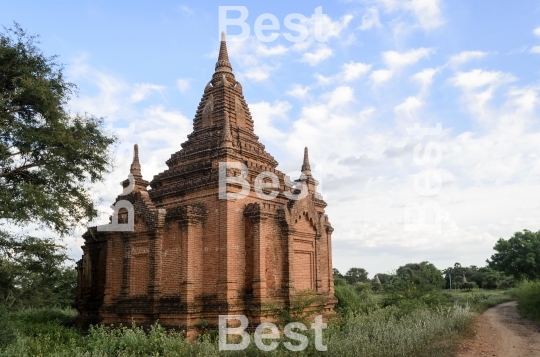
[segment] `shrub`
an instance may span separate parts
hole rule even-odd
[[[334,285],[337,286],[342,286],[347,285],[347,282],[345,278],[341,278],[337,277],[338,278],[334,278]]]
[[[519,283],[516,287],[512,294],[517,301],[518,305],[518,310],[522,316],[532,319],[540,322],[540,281],[530,281],[526,280]]]
[[[353,285],[355,290],[357,293],[370,292],[372,291],[372,284],[369,282],[358,282]]]
[[[353,315],[368,314],[379,307],[372,293],[369,291],[358,292],[353,286],[349,285],[335,286],[335,295],[338,300],[335,309],[338,312],[343,315],[347,315],[351,314]]]
[[[273,317],[278,326],[283,327],[291,322],[300,322],[308,325],[312,316],[321,314],[324,308],[322,305],[326,299],[315,292],[316,291],[307,290],[303,291],[295,292],[292,297],[290,306],[280,306],[270,303],[265,303],[263,307],[263,312],[269,316]]]
[[[474,282],[465,282],[460,284],[460,290],[466,291],[470,291],[474,289],[477,289],[477,284]]]
[[[508,277],[499,282],[498,287],[499,289],[503,289],[504,290],[514,288],[516,284],[515,280],[511,277]]]
[[[9,343],[16,337],[12,327],[8,319],[7,312],[4,307],[0,304],[0,348],[8,344]]]

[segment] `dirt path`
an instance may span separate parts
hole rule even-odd
[[[540,328],[528,321],[520,317],[517,311],[517,303],[514,301],[503,303],[487,310],[484,314],[478,316],[475,322],[474,329],[476,333],[475,337],[465,342],[458,357],[478,357],[485,356],[508,357],[540,357]]]

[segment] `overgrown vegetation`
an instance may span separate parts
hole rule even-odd
[[[72,305],[75,297],[75,291],[77,278],[75,269],[70,266],[70,261],[66,254],[66,248],[50,239],[8,235],[0,230],[0,305],[8,309],[17,309],[30,307],[37,308],[46,306],[51,307],[68,307]]]
[[[540,281],[533,281],[525,280],[520,282],[512,292],[512,296],[517,300],[518,306],[518,310],[522,316],[526,317],[540,323]]]
[[[335,294],[338,299],[336,309],[337,315],[329,321],[328,327],[323,333],[323,344],[327,346],[329,356],[425,356],[436,357],[451,356],[461,337],[467,330],[472,318],[470,309],[484,302],[483,296],[475,292],[467,293],[456,291],[451,294],[440,289],[441,280],[430,278],[434,267],[427,262],[408,266],[386,280],[382,291],[377,289],[377,283],[358,281],[335,286]],[[157,324],[147,331],[135,325],[128,327],[115,327],[99,326],[91,328],[86,335],[70,326],[76,313],[72,310],[52,309],[32,309],[8,312],[6,320],[9,328],[0,351],[0,356],[145,356],[260,356],[264,355],[285,356],[310,356],[327,353],[316,351],[313,330],[302,332],[308,336],[309,344],[303,352],[291,352],[285,348],[283,342],[295,342],[283,337],[277,349],[271,352],[261,352],[253,341],[245,351],[220,352],[218,346],[215,332],[208,331],[195,342],[187,342],[180,331],[166,331]],[[300,311],[317,302],[313,294],[306,292],[298,295],[291,309],[274,308],[280,326],[292,321],[303,321],[309,330],[311,317]]]
[[[532,280],[540,279],[540,232],[533,232],[525,229],[523,232],[516,232],[513,237],[507,240],[501,238],[494,247],[496,253],[487,261],[490,267],[513,277],[517,280],[529,279]]]
[[[8,319],[16,336],[7,346],[0,350],[0,356],[15,356],[19,357],[32,356],[146,356],[261,356],[270,354],[276,356],[310,356],[327,353],[317,351],[314,342],[313,329],[307,332],[309,343],[305,351],[291,352],[284,348],[283,343],[273,352],[261,352],[252,342],[246,350],[235,352],[219,352],[217,343],[207,335],[195,342],[189,342],[182,337],[181,333],[174,331],[166,331],[157,324],[148,331],[136,326],[116,328],[102,326],[91,328],[85,336],[75,329],[66,325],[74,318],[74,310],[42,309],[9,313]],[[323,343],[328,349],[328,356],[406,356],[429,357],[449,356],[456,339],[466,330],[471,317],[467,309],[459,306],[453,306],[426,308],[422,305],[406,309],[396,306],[381,308],[375,299],[371,299],[371,307],[342,315],[341,320],[330,324],[323,334]]]

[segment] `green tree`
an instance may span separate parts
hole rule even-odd
[[[445,280],[442,275],[443,273],[430,262],[425,261],[420,263],[410,263],[400,267],[396,271],[396,276],[409,281],[419,290],[424,291],[435,289],[442,289],[445,285]]]
[[[337,268],[333,268],[333,276],[334,284],[335,286],[342,285],[346,285],[347,282],[346,281],[344,277],[339,271]]]
[[[15,23],[14,28],[0,32],[0,220],[23,227],[31,222],[54,230],[62,235],[70,232],[74,227],[96,216],[97,211],[89,191],[89,184],[101,181],[111,165],[110,150],[117,138],[104,130],[102,119],[89,115],[72,114],[67,108],[68,101],[76,91],[76,85],[65,80],[62,67],[55,56],[47,57],[37,46],[38,42],[36,36],[27,35],[19,25]]]
[[[70,261],[66,254],[66,247],[55,243],[53,239],[47,239],[24,236],[14,236],[0,231],[0,304],[8,308],[26,306],[38,307],[43,306],[54,306],[65,307],[70,306],[75,297],[76,277],[75,269],[65,264]]]
[[[510,239],[506,240],[502,238],[494,245],[494,250],[498,252],[491,256],[491,260],[487,260],[488,265],[493,269],[500,271],[507,275],[512,276],[517,280],[526,279],[535,280],[540,278],[540,231],[536,232],[532,232],[527,229],[522,232],[516,232]]]
[[[391,281],[393,275],[384,273],[378,273],[376,275],[383,286]]]
[[[477,284],[474,282],[464,282],[459,285],[460,289],[461,290],[468,291],[472,291],[472,290],[477,288]]]
[[[348,270],[344,277],[349,284],[354,284],[358,282],[369,282],[368,276],[368,272],[365,270],[366,269],[353,267]]]

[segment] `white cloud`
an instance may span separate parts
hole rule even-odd
[[[276,128],[276,122],[285,121],[287,120],[287,116],[292,106],[287,101],[279,101],[272,104],[265,101],[248,104],[255,123],[255,131],[260,135],[263,142],[278,142],[285,139],[285,134]]]
[[[418,111],[423,105],[422,101],[417,97],[410,96],[402,103],[396,106],[394,110],[396,114],[404,116],[410,119],[416,119]]]
[[[428,95],[428,89],[432,83],[434,75],[440,70],[437,68],[426,68],[410,77],[412,81],[420,85],[420,92],[415,96],[409,96],[401,103],[394,108],[394,111],[400,124],[404,125],[407,123],[420,122],[420,111],[426,102],[426,98]]]
[[[511,82],[515,81],[515,77],[507,73],[496,71],[485,71],[480,69],[476,69],[468,72],[458,72],[450,79],[450,83],[463,91],[463,99],[469,109],[476,119],[486,123],[492,123],[496,119],[488,103],[493,99],[496,89]]]
[[[378,9],[376,7],[372,7],[368,9],[367,9],[365,14],[363,15],[362,20],[361,26],[358,28],[361,30],[368,30],[374,27],[378,28],[382,26],[380,22],[379,17]]]
[[[420,84],[423,89],[429,87],[431,84],[433,80],[434,75],[439,71],[437,68],[427,68],[417,73],[412,76],[411,79],[417,83]]]
[[[258,44],[260,45],[256,47],[257,52],[263,56],[270,56],[281,55],[285,53],[289,50],[288,48],[282,45],[277,45],[272,47],[266,46],[261,43]]]
[[[430,30],[441,26],[444,22],[441,12],[441,0],[376,0],[387,12],[396,12],[394,11],[408,12],[415,16],[419,26],[426,30]]]
[[[394,51],[383,52],[383,60],[389,67],[394,69],[412,65],[419,61],[421,59],[428,56],[433,53],[433,49],[427,48],[419,48],[415,49],[402,53]]]
[[[503,84],[509,83],[515,79],[512,75],[498,71],[486,71],[479,69],[475,69],[468,72],[457,72],[451,80],[452,84],[465,90],[471,90],[487,86],[493,87],[497,87]]]
[[[532,53],[536,53],[540,54],[540,46],[533,46],[530,51]]]
[[[341,72],[331,76],[325,76],[318,73],[314,75],[317,80],[317,84],[323,86],[328,85],[335,82],[350,82],[358,79],[370,71],[372,65],[360,62],[352,62],[344,63],[341,67]]]
[[[486,52],[478,51],[463,51],[458,54],[454,55],[450,57],[450,64],[453,66],[457,66],[465,63],[470,61],[474,59],[479,59],[485,57],[487,53]]]
[[[258,82],[263,81],[268,78],[270,74],[262,68],[252,68],[242,73],[240,77],[242,78],[243,77],[248,79],[254,82]]]
[[[376,70],[374,71],[373,71],[370,77],[374,84],[379,84],[383,82],[387,81],[391,79],[393,75],[393,71],[391,70]]]
[[[139,83],[141,84],[136,84],[133,89],[130,97],[132,102],[139,102],[147,98],[153,91],[161,93],[163,92],[164,88],[164,86],[147,83]]]
[[[443,22],[441,15],[440,4],[440,0],[413,0],[405,4],[405,6],[414,12],[421,26],[425,29],[432,29],[441,26]]]
[[[538,27],[533,30],[534,35],[540,37],[540,27]]]
[[[86,82],[98,90],[98,95],[91,97],[82,95],[72,98],[69,104],[72,111],[77,112],[88,112],[101,117],[106,117],[110,121],[120,120],[125,114],[125,109],[118,98],[124,97],[131,89],[130,86],[121,79],[105,72],[96,70],[87,64],[87,56],[83,55],[75,59],[73,63],[67,68],[67,73],[71,80],[79,82]]]
[[[328,15],[324,14],[319,18],[319,22],[317,24],[311,17],[307,19],[306,23],[309,28],[310,36],[314,36],[317,27],[320,28],[322,37],[327,40],[333,37],[339,38],[341,35],[344,29],[346,29],[353,18],[353,16],[349,14],[344,15],[340,20],[335,21],[331,19]]]
[[[382,53],[383,59],[388,68],[388,69],[373,71],[370,78],[375,85],[376,85],[389,80],[394,76],[395,72],[405,67],[413,65],[423,58],[428,56],[433,53],[433,49],[427,48],[417,48],[419,49],[414,49],[407,52],[387,51]]]
[[[344,81],[351,81],[357,79],[371,70],[371,65],[359,62],[352,62],[346,63],[342,66],[343,71],[342,76]]]
[[[309,87],[300,85],[299,84],[295,84],[292,89],[286,92],[286,94],[297,98],[301,98],[305,97],[309,90]]]
[[[177,82],[177,86],[181,93],[185,93],[190,87],[190,83],[189,79],[178,79]]]
[[[340,86],[336,88],[330,93],[328,93],[328,106],[330,109],[344,105],[354,100],[354,93],[352,88],[348,86]]]
[[[324,45],[320,45],[316,51],[314,52],[308,52],[303,54],[301,61],[309,64],[313,66],[326,59],[332,55],[333,53],[332,49]]]

